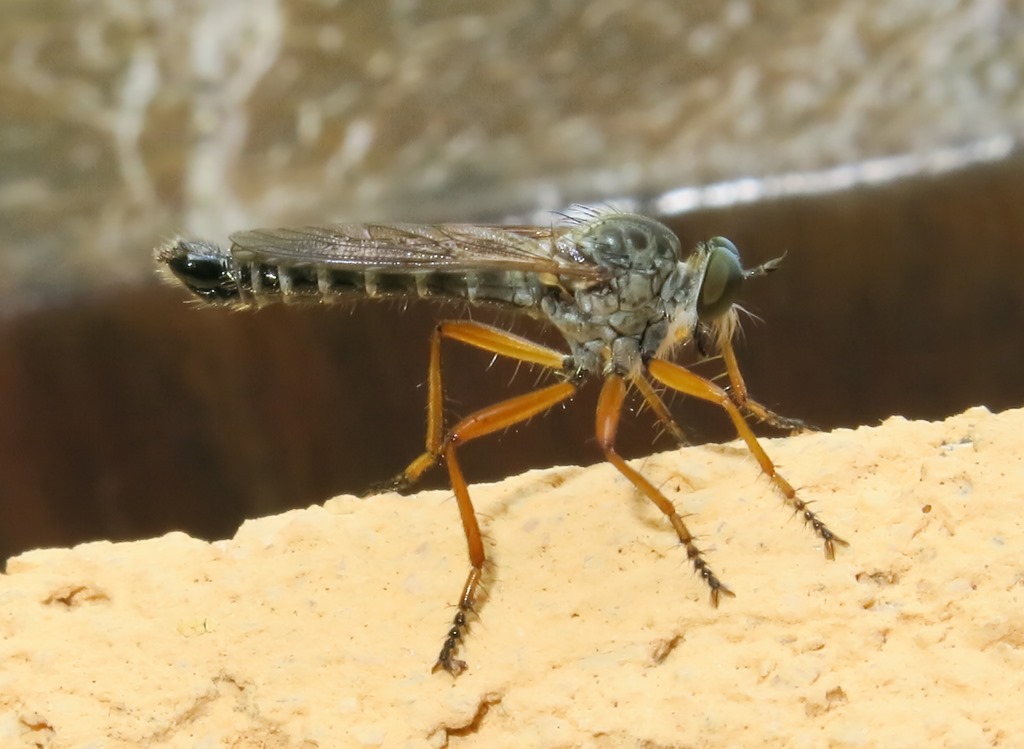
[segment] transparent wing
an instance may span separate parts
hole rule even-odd
[[[282,264],[316,263],[332,266],[342,266],[355,270],[371,270],[468,272],[494,270],[514,270],[598,280],[605,276],[605,271],[595,264],[582,261],[576,253],[569,254],[561,251],[556,240],[567,232],[567,228],[507,227],[460,224],[421,225],[420,224],[340,224],[294,228],[248,230],[231,234],[232,254],[238,260]]]

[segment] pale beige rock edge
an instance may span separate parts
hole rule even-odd
[[[244,523],[233,540],[210,544],[176,534],[138,543],[94,543],[67,550],[34,551],[11,560],[0,582],[2,661],[0,744],[5,747],[561,747],[972,747],[1024,745],[1024,614],[1022,409],[997,415],[974,409],[939,424],[890,419],[880,427],[768,440],[765,446],[791,481],[851,546],[827,563],[813,534],[785,510],[741,445],[694,447],[636,461],[690,517],[714,567],[738,594],[715,611],[663,520],[609,465],[539,471],[473,490],[494,558],[487,601],[463,653],[471,669],[459,679],[430,671],[467,568],[455,504],[444,490],[411,497],[337,498],[323,506]]]

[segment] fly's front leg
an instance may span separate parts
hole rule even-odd
[[[427,423],[424,452],[412,461],[401,473],[378,489],[403,490],[416,483],[425,472],[441,458],[444,448],[444,394],[442,380],[441,353],[441,343],[443,339],[455,340],[491,353],[561,371],[567,367],[570,361],[566,355],[554,349],[541,345],[490,326],[471,321],[445,321],[436,326],[431,337],[428,381]]]
[[[777,471],[774,465],[759,443],[737,406],[726,391],[712,382],[676,364],[660,359],[653,359],[647,364],[649,373],[659,382],[678,391],[716,404],[726,410],[738,433],[773,485],[782,495],[786,503],[806,521],[824,541],[824,551],[827,558],[834,559],[836,545],[847,546],[847,542],[837,536],[827,527],[798,495],[795,490]]]
[[[456,658],[456,652],[468,628],[468,617],[473,611],[485,561],[485,555],[481,533],[465,480],[457,456],[457,448],[470,441],[507,428],[541,413],[576,393],[576,386],[570,382],[562,382],[520,396],[514,397],[478,411],[458,422],[442,440],[442,452],[449,474],[467,541],[470,563],[470,570],[460,596],[456,613],[433,670],[444,669],[456,677],[466,668],[465,662]]]
[[[727,373],[730,383],[730,388],[727,393],[731,401],[739,408],[759,420],[777,428],[789,430],[795,432],[806,430],[810,428],[807,424],[800,420],[779,415],[764,406],[750,397],[743,377],[740,371],[737,358],[731,342],[728,339],[721,343],[720,348],[726,367]]]
[[[710,588],[712,605],[717,606],[721,596],[735,596],[719,579],[708,565],[694,542],[694,538],[673,504],[649,481],[629,465],[615,450],[615,443],[622,407],[626,392],[626,382],[620,375],[612,374],[606,378],[599,397],[596,415],[596,436],[606,458],[610,462],[665,515],[675,530],[695,570],[704,580]]]

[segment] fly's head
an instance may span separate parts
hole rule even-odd
[[[232,304],[239,300],[238,284],[233,270],[234,265],[230,255],[218,245],[205,241],[177,239],[157,250],[156,259],[166,269],[164,274],[169,280],[182,284],[202,301],[215,304]]]
[[[674,308],[669,332],[657,355],[666,355],[670,349],[687,338],[694,337],[702,354],[707,354],[708,343],[718,346],[732,337],[738,325],[737,302],[744,283],[748,279],[764,275],[780,267],[783,257],[778,257],[751,269],[744,269],[737,246],[725,237],[714,237],[708,241],[700,243],[688,259],[682,262],[674,284],[670,282],[671,303]]]

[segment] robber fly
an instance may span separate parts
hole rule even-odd
[[[698,244],[687,256],[673,231],[649,217],[610,210],[582,209],[559,226],[491,226],[460,224],[341,224],[232,233],[228,250],[201,240],[177,239],[156,251],[158,263],[204,303],[248,308],[273,301],[318,303],[361,297],[410,296],[496,305],[547,321],[563,334],[568,352],[539,344],[496,327],[465,319],[441,321],[431,335],[428,374],[428,403],[425,448],[388,486],[399,490],[413,485],[434,463],[445,463],[467,541],[470,569],[435,667],[459,675],[467,665],[456,657],[473,612],[485,562],[481,533],[458,456],[463,444],[527,420],[572,397],[585,379],[594,375],[603,381],[596,411],[596,437],[605,458],[665,515],[686,551],[687,558],[709,588],[712,605],[733,594],[710,567],[687,525],[670,500],[616,452],[616,435],[628,387],[635,389],[670,433],[682,442],[682,434],[658,391],[661,386],[723,407],[762,470],[788,505],[822,538],[826,558],[834,558],[836,545],[844,545],[777,471],[745,420],[749,416],[785,428],[799,425],[772,412],[748,396],[731,341],[738,324],[736,300],[745,281],[777,269],[781,257],[745,271],[735,244],[720,236]],[[444,424],[441,346],[443,340],[457,341],[495,355],[547,368],[557,375],[556,382],[476,411],[452,425]],[[721,355],[730,384],[726,389],[670,360],[674,348],[691,339],[704,351],[713,346]]]

